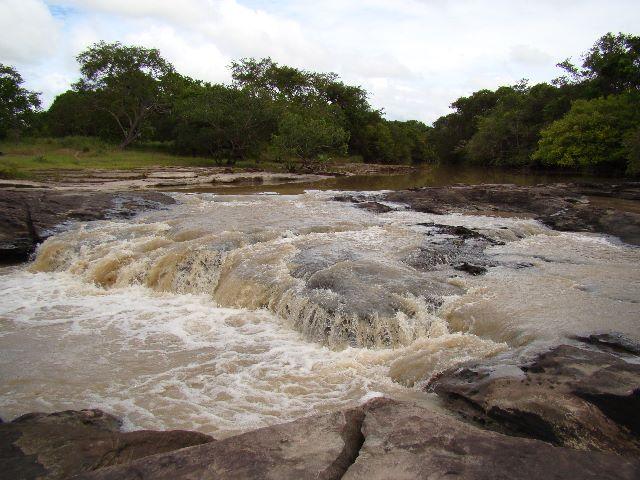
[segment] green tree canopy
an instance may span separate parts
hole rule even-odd
[[[478,117],[477,130],[464,147],[464,151],[471,163],[504,166],[518,166],[530,164],[532,154],[537,146],[541,129],[560,116],[564,109],[569,109],[569,103],[561,100],[562,93],[559,89],[547,84],[540,84],[529,87],[525,80],[511,87],[501,87],[495,93],[497,100],[496,104],[486,115]]]
[[[574,168],[585,167],[623,171],[629,168],[629,151],[625,143],[629,137],[640,125],[639,94],[613,95],[590,100],[578,100],[574,102],[570,111],[561,119],[556,121],[542,131],[538,149],[534,155],[534,159],[546,165]]]
[[[82,77],[74,86],[77,92],[92,93],[93,107],[109,114],[118,127],[122,135],[121,148],[124,148],[141,136],[151,115],[166,111],[169,107],[174,86],[179,79],[171,64],[162,58],[158,50],[134,46],[124,46],[118,42],[112,43],[98,42],[77,56]]]
[[[0,138],[5,138],[9,132],[13,130],[19,132],[24,129],[30,127],[34,119],[35,113],[39,109],[41,104],[38,93],[27,90],[22,85],[24,82],[22,77],[13,67],[0,64]]]
[[[233,88],[222,85],[201,84],[192,86],[188,93],[176,102],[174,112],[177,122],[175,137],[175,147],[181,153],[205,155],[220,159],[225,159],[230,163],[250,155],[257,155],[261,146],[266,145],[275,131],[276,125],[275,114],[268,101],[250,94],[247,90]]]
[[[640,90],[640,36],[620,33],[616,35],[608,33],[599,39],[589,51],[583,55],[583,62],[581,68],[576,66],[568,59],[557,65],[567,72],[567,75],[558,79],[558,83],[562,84],[573,83],[582,84],[589,89],[591,94],[596,96],[623,93],[627,91]]]
[[[343,127],[343,123],[340,110],[334,107],[318,104],[307,108],[289,109],[282,115],[279,122],[277,132],[272,138],[272,150],[278,158],[296,157],[306,164],[317,160],[321,157],[334,154],[343,155],[347,153],[349,134]]]

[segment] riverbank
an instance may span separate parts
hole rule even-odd
[[[288,178],[288,182],[295,182],[298,174],[310,173],[323,176],[366,175],[390,175],[411,172],[416,168],[406,165],[388,165],[366,164],[356,157],[342,157],[315,164],[311,168],[294,159],[287,163],[264,160],[243,160],[231,163],[208,158],[172,154],[166,146],[150,145],[123,150],[97,139],[88,137],[67,137],[31,139],[23,142],[0,142],[0,186],[13,184],[25,186],[34,185],[56,185],[60,187],[71,184],[102,184],[105,189],[114,182],[132,180],[142,182],[125,185],[121,188],[183,187],[202,184],[231,183],[238,178],[268,178],[273,174]],[[312,174],[306,181],[311,182],[315,181]],[[159,182],[163,177],[166,182]]]

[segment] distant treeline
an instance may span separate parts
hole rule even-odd
[[[38,95],[21,87],[22,77],[11,67],[0,65],[0,137],[16,137],[21,134],[47,136],[94,136],[119,144],[122,149],[139,141],[164,143],[176,153],[203,156],[231,164],[245,158],[311,163],[335,156],[359,156],[367,163],[438,163],[517,167],[549,167],[633,175],[640,174],[640,36],[610,33],[601,37],[583,57],[579,67],[566,60],[558,65],[565,73],[550,84],[529,85],[526,80],[493,90],[481,90],[452,102],[453,112],[436,120],[431,127],[419,121],[390,121],[370,105],[365,89],[345,84],[334,74],[316,73],[278,64],[270,59],[244,59],[231,63],[232,85],[212,84],[181,75],[154,49],[99,42],[77,56],[82,76],[68,91],[58,96],[47,111],[40,111]]]

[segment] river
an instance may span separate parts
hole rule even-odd
[[[368,398],[382,395],[411,400],[438,410],[438,400],[422,388],[433,375],[469,360],[491,357],[516,348],[525,354],[563,337],[610,328],[638,338],[640,311],[640,250],[604,236],[556,232],[531,219],[418,213],[393,205],[394,211],[378,215],[332,199],[336,192],[315,190],[302,192],[294,185],[295,194],[172,193],[178,203],[167,209],[143,213],[131,219],[80,223],[42,243],[32,263],[0,269],[0,416],[6,419],[28,412],[97,407],[124,418],[126,428],[175,428],[199,430],[219,438],[303,416],[359,403]],[[480,259],[489,266],[487,275],[471,276],[452,267],[453,259]],[[484,240],[460,241],[436,225],[462,225],[480,232]]]

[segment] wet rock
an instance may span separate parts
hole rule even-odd
[[[484,479],[566,479],[571,478],[592,479],[637,478],[640,473],[640,462],[636,459],[628,459],[612,454],[579,451],[558,447],[536,440],[512,437],[480,429],[449,416],[429,411],[407,403],[400,403],[384,399],[376,399],[365,406],[366,414],[363,424],[364,443],[355,462],[342,478],[346,480],[426,479],[437,478]]]
[[[170,197],[158,192],[79,192],[35,190],[0,190],[0,263],[26,261],[37,245],[53,233],[65,222],[76,221],[87,221],[108,218],[128,218],[145,209],[156,208],[176,202]]]
[[[617,236],[627,243],[640,245],[640,212],[626,210],[612,201],[605,207],[596,205],[588,198],[597,197],[618,198],[627,201],[637,201],[640,197],[638,185],[632,182],[614,186],[590,184],[557,184],[530,186],[520,186],[505,184],[459,185],[444,187],[426,187],[421,189],[392,192],[385,194],[384,199],[388,201],[406,204],[413,210],[435,214],[455,213],[478,214],[510,214],[516,216],[536,218],[552,228],[564,231],[577,231],[603,233]]]
[[[593,341],[594,347],[577,344],[558,345],[528,361],[498,359],[493,362],[472,364],[443,373],[427,387],[436,392],[450,409],[475,422],[502,432],[540,439],[554,444],[582,450],[596,450],[636,455],[640,454],[640,421],[637,414],[640,408],[640,359],[637,354],[617,353],[611,347],[613,340],[609,337],[605,347]],[[626,342],[619,345],[623,350]]]
[[[487,269],[483,266],[475,265],[465,262],[454,266],[454,269],[468,273],[471,275],[476,276],[482,275],[486,273]]]
[[[357,205],[358,207],[369,211],[375,213],[385,213],[393,210],[394,209],[379,202],[373,201],[365,201],[367,202],[358,203]]]
[[[11,422],[0,424],[0,470],[2,478],[21,479],[63,479],[73,475],[107,466],[124,463],[147,456],[213,441],[211,437],[196,432],[178,431],[167,431],[163,432],[147,431],[121,432],[119,419],[98,410],[83,410],[79,411],[67,411],[49,414],[39,413],[28,414],[18,418]]]
[[[431,270],[438,269],[445,265],[449,265],[459,271],[464,271],[472,275],[480,275],[486,273],[487,267],[497,265],[489,261],[483,251],[489,246],[501,243],[481,233],[463,226],[443,225],[430,222],[415,224],[419,227],[425,227],[425,244],[405,259],[406,263],[419,270]]]
[[[301,419],[290,423],[266,428],[216,442],[140,459],[125,465],[101,469],[74,478],[95,480],[126,479],[180,480],[184,479],[215,480],[236,479],[345,479],[354,480],[443,478],[450,475],[465,479],[542,479],[555,478],[632,479],[640,475],[640,462],[634,458],[626,458],[610,453],[579,451],[550,445],[541,441],[508,436],[469,425],[452,416],[434,412],[411,404],[380,398],[371,401],[360,408]]]
[[[576,339],[582,342],[595,345],[602,349],[605,348],[609,348],[616,351],[638,355],[640,356],[640,344],[632,340],[617,332],[606,332],[602,333],[596,333],[582,337],[578,336]]]
[[[339,479],[354,461],[363,442],[361,427],[364,413],[361,408],[305,418],[289,423],[261,429],[217,442],[134,461],[128,465],[103,469],[76,477],[80,479],[106,480],[149,479],[159,480],[200,479],[275,479],[282,480],[315,479],[324,480]]]

